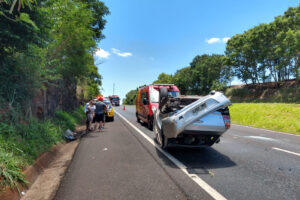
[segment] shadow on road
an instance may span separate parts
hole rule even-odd
[[[236,163],[232,161],[229,157],[221,153],[210,147],[194,148],[182,148],[179,147],[175,148],[171,148],[168,150],[168,154],[169,153],[176,158],[181,162],[188,168],[195,169],[209,169],[224,168],[236,166]],[[165,164],[175,167],[169,160],[156,149],[156,151],[159,157],[163,160]]]

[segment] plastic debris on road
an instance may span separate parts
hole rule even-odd
[[[64,136],[66,139],[67,140],[75,140],[76,138],[76,133],[73,132],[69,129],[68,128],[65,132]]]

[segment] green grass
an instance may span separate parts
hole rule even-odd
[[[69,113],[62,111],[57,111],[54,118],[46,119],[42,121],[32,118],[24,120],[20,123],[10,119],[10,120],[0,122],[0,186],[8,186],[12,188],[17,186],[18,183],[26,183],[22,170],[27,166],[33,163],[36,158],[42,153],[47,151],[56,143],[63,141],[63,134],[66,129],[75,130],[75,125],[82,122],[85,117],[82,106],[71,113]],[[20,118],[21,116],[15,117]]]
[[[250,126],[278,131],[292,133],[296,134],[300,134],[300,104],[295,104],[273,103],[234,103],[230,108],[230,113],[232,122],[237,124]]]

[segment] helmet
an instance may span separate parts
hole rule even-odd
[[[104,98],[101,96],[100,95],[97,99],[99,100],[97,101],[103,101]]]

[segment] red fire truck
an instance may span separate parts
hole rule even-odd
[[[121,105],[120,104],[120,100],[119,96],[115,95],[111,95],[113,96],[109,96],[109,99],[112,105],[117,106]]]

